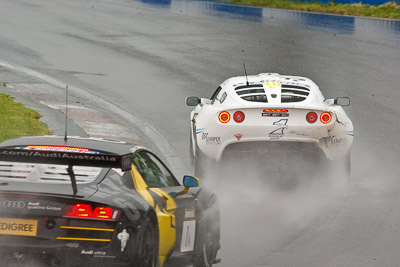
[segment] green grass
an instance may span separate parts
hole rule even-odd
[[[27,108],[23,106],[23,104],[14,102],[12,97],[5,94],[0,93],[0,142],[8,139],[22,136],[43,135],[52,134],[38,119],[42,116],[40,114],[33,110]]]
[[[327,4],[325,4],[313,1],[309,2],[285,0],[227,0],[223,2],[234,4],[276,8],[297,10],[302,11],[326,13],[338,14],[342,15],[361,16],[374,17],[381,18],[400,19],[400,6],[395,2],[388,2],[383,5],[376,6],[359,4],[338,4],[333,1]]]

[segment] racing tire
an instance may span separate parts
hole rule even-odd
[[[146,221],[141,227],[138,237],[139,252],[138,254],[139,258],[137,264],[132,266],[149,267],[156,267],[158,266],[157,262],[158,258],[158,241],[156,237],[155,228],[151,223],[150,220],[146,220]]]
[[[219,221],[219,213],[217,214],[213,211],[216,206],[212,206],[204,212],[201,213],[197,221],[196,228],[196,236],[193,257],[193,267],[211,267],[216,259],[217,253],[220,247],[219,240],[220,236]],[[217,216],[218,222],[217,224],[213,223]]]

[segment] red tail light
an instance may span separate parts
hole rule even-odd
[[[329,123],[332,119],[332,115],[330,113],[326,112],[325,112],[321,114],[320,118],[321,122],[325,124]]]
[[[92,209],[91,205],[83,204],[76,204],[72,209],[72,215],[78,217],[89,217],[92,213]]]
[[[107,220],[114,221],[118,220],[120,214],[119,210],[108,207],[97,207],[93,209],[92,205],[88,204],[76,204],[74,205],[68,205],[65,209],[63,217],[74,218],[83,218],[92,219]]]
[[[230,114],[228,112],[224,111],[220,113],[219,116],[219,120],[221,123],[225,123],[229,122],[230,118]]]
[[[244,121],[245,117],[244,113],[240,111],[238,111],[234,113],[233,117],[235,122],[240,123]]]
[[[285,109],[264,109],[263,112],[272,113],[286,113],[289,111]]]
[[[314,112],[309,112],[306,116],[306,120],[310,123],[315,123],[317,121],[318,115]]]
[[[107,219],[111,219],[113,214],[113,212],[112,208],[106,207],[96,207],[93,213],[96,218]]]

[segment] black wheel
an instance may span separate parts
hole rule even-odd
[[[139,259],[138,264],[133,266],[148,267],[157,267],[158,251],[158,240],[156,240],[156,235],[154,227],[148,219],[142,226],[140,232],[138,236],[139,252]]]
[[[216,259],[217,253],[220,247],[219,239],[220,239],[219,217],[219,213],[215,204],[204,212],[201,213],[196,225],[196,235],[194,251],[193,258],[193,267],[211,267],[215,259]]]

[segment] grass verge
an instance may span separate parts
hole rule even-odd
[[[362,16],[395,19],[400,19],[400,6],[395,2],[388,2],[382,5],[373,6],[374,5],[358,4],[339,4],[334,1],[327,4],[325,4],[314,1],[309,2],[305,1],[277,0],[228,0],[224,3],[254,6],[297,10],[302,11],[337,14],[341,15]]]
[[[23,104],[14,102],[12,97],[5,94],[0,93],[0,142],[8,139],[22,136],[43,135],[52,134],[38,119],[42,116],[35,111],[30,109],[23,106]]]

